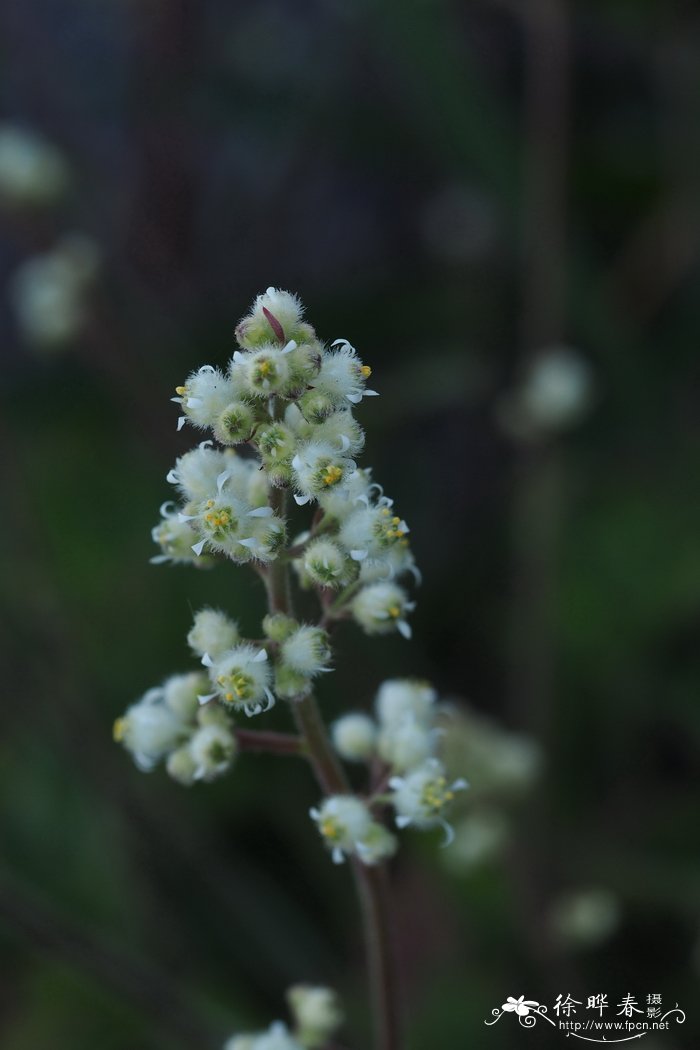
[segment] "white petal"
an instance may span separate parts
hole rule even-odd
[[[159,555],[153,557],[149,559],[149,564],[161,564],[166,562],[170,560],[169,556],[163,554]]]
[[[197,699],[202,706],[215,698],[217,694],[213,692],[212,694],[202,695],[198,695]]]
[[[263,506],[253,510],[249,512],[247,516],[252,517],[256,517],[261,518],[273,516],[274,512],[272,507],[268,506]]]
[[[454,830],[450,824],[446,821],[440,821],[445,833],[445,838],[442,844],[442,848],[448,847],[454,840],[455,834]]]
[[[396,826],[402,829],[407,827],[411,822],[411,817],[403,815],[397,815],[396,820]]]
[[[367,397],[368,395],[369,397],[376,396],[380,396],[379,392],[369,389],[365,390],[363,396]]]
[[[404,620],[398,620],[397,623],[397,629],[402,636],[406,639],[411,639],[412,635],[412,629],[410,625]]]
[[[358,562],[363,560],[367,558],[368,554],[367,550],[356,549],[350,551],[350,555],[351,559]]]
[[[268,660],[268,654],[265,648],[261,648],[253,659],[253,662],[259,663],[260,662],[264,662]]]
[[[173,501],[166,501],[161,504],[159,510],[160,516],[166,517],[173,513],[175,509],[176,505]]]
[[[205,652],[202,657],[201,660],[202,665],[206,667],[214,667],[214,662],[208,652]]]
[[[175,484],[179,482],[179,478],[175,470],[171,469],[166,476],[166,481],[172,484]]]
[[[255,549],[259,547],[259,544],[257,539],[253,537],[251,537],[238,541],[240,545],[244,546],[248,549]]]
[[[348,401],[355,405],[360,403],[362,399],[362,393],[355,394],[347,394],[345,395]]]
[[[191,546],[191,548],[197,556],[200,556],[206,543],[206,540],[202,540],[197,543]]]
[[[301,459],[297,453],[292,460],[292,467],[298,470],[301,466]]]
[[[217,475],[217,492],[220,494],[225,483],[232,475],[232,470],[226,470]]]
[[[268,687],[264,687],[265,694],[268,700],[268,705],[266,709],[269,710],[276,705],[276,699],[274,695]]]
[[[240,350],[236,350],[233,355],[233,361],[237,364],[243,364],[245,359],[243,354]]]
[[[344,862],[344,855],[342,851],[339,847],[335,847],[332,851],[332,859],[334,864],[340,864]]]
[[[178,418],[177,425],[177,431],[179,432],[184,426],[187,421],[187,417],[183,415]]]
[[[294,499],[297,505],[302,506],[308,504],[311,500],[311,496],[306,495],[300,496],[294,493]]]
[[[282,352],[283,354],[287,354],[291,352],[297,348],[297,344],[295,340],[290,340],[283,349]]]

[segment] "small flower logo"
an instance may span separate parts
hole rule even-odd
[[[538,1008],[539,1002],[524,999],[524,996],[520,996],[517,1000],[513,997],[509,996],[501,1008],[505,1012],[514,1012],[519,1016],[527,1016],[530,1012],[530,1008]]]

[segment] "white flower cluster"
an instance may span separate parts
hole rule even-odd
[[[171,676],[160,686],[150,690],[121,717],[114,723],[114,739],[122,744],[132,755],[138,767],[148,772],[165,759],[167,772],[173,779],[188,785],[198,780],[211,781],[228,771],[234,759],[237,747],[230,720],[222,708],[210,706],[200,708],[198,696],[206,685],[206,677],[198,673]]]
[[[468,788],[463,778],[449,783],[445,768],[436,753],[441,730],[436,727],[436,692],[427,683],[406,679],[384,681],[378,692],[375,703],[376,721],[364,713],[352,712],[339,719],[332,727],[333,742],[339,754],[348,761],[369,761],[378,757],[388,770],[387,786],[391,789],[390,793],[365,802],[353,796],[332,796],[310,812],[336,862],[341,862],[346,855],[355,854],[365,863],[374,864],[392,855],[396,848],[396,838],[372,817],[372,803],[389,804],[394,808],[396,825],[401,829],[410,825],[423,829],[440,825],[446,830],[448,843],[452,838],[452,829],[445,819],[445,811],[457,792]]]
[[[296,985],[288,990],[287,998],[293,1018],[293,1033],[280,1021],[275,1022],[264,1032],[238,1035],[231,1037],[224,1046],[224,1050],[315,1050],[323,1045],[343,1022],[343,1015],[334,992],[329,988],[320,986]]]
[[[212,435],[179,459],[167,479],[178,488],[181,504],[165,503],[152,537],[162,551],[154,561],[209,563],[212,555],[223,555],[238,562],[268,563],[287,555],[286,521],[278,512],[277,490],[289,489],[298,505],[318,504],[314,527],[292,545],[294,565],[303,585],[324,592],[340,590],[338,616],[351,616],[369,635],[397,631],[409,638],[408,615],[414,606],[402,581],[407,576],[419,577],[408,543],[409,528],[367,470],[358,468],[354,457],[361,451],[365,436],[352,410],[366,397],[377,393],[365,387],[371,371],[345,339],[328,347],[319,341],[312,327],[303,320],[303,309],[296,295],[272,288],[255,300],[251,311],[236,327],[239,346],[224,372],[207,364],[191,374],[173,398],[182,408],[179,427],[187,423]]]

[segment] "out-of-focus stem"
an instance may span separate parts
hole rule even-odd
[[[385,865],[367,866],[355,858],[352,867],[362,913],[375,1032],[375,1050],[400,1050],[398,997]],[[327,734],[325,725],[313,695],[308,694],[294,699],[291,704],[294,719],[319,785],[326,795],[351,794],[352,790]],[[267,567],[266,582],[270,612],[293,615],[287,561],[278,558]],[[285,490],[273,490],[270,502],[276,514],[284,518],[286,507]]]
[[[247,752],[262,752],[283,755],[307,757],[307,751],[303,739],[297,735],[279,732],[248,730],[236,728],[235,734],[240,750]]]

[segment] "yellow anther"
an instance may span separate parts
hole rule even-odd
[[[390,512],[388,508],[384,507],[383,509],[382,507],[381,513],[382,515],[387,516],[391,513]]]
[[[209,499],[206,504],[207,508],[211,508],[215,505],[215,501],[213,499]]]
[[[270,374],[273,369],[272,363],[268,360],[264,360],[259,363],[258,367],[258,371],[260,375],[264,377]]]
[[[365,379],[369,378],[372,373],[372,368],[368,365],[362,365],[360,370],[362,374]]]
[[[180,386],[176,387],[176,393],[180,396],[184,396],[186,393],[186,387],[184,386]]]
[[[115,742],[121,742],[123,739],[126,732],[128,723],[126,718],[121,717],[116,719],[113,725],[113,738]]]
[[[229,692],[225,694],[225,700],[229,702],[231,702],[235,699],[233,693]]]
[[[322,477],[323,485],[330,486],[337,483],[342,478],[342,469],[336,465],[328,464],[325,469],[325,472]]]
[[[396,525],[400,524],[401,520],[398,516],[395,516],[391,518],[392,524]]]
[[[400,616],[401,612],[400,608],[396,605],[391,605],[387,611],[390,617],[396,619]]]
[[[328,818],[321,823],[320,828],[321,834],[326,838],[333,840],[339,838],[339,829],[335,822],[332,818]]]

